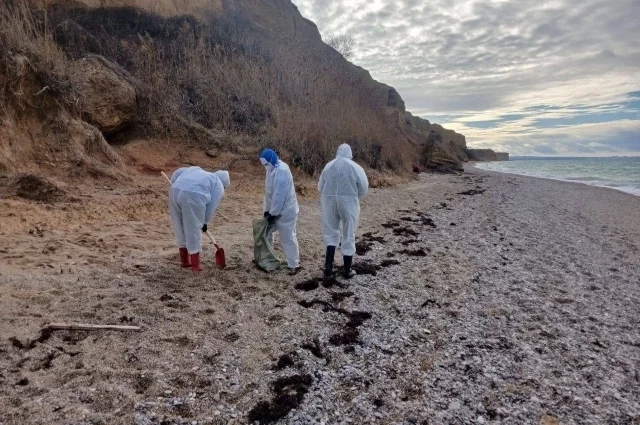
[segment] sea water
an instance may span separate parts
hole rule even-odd
[[[550,158],[514,157],[509,161],[476,163],[477,168],[493,171],[582,183],[585,184],[610,188],[640,196],[640,157],[576,158]]]

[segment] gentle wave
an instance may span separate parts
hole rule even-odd
[[[477,168],[490,171],[523,175],[533,177],[578,183],[613,189],[640,196],[640,157],[635,158],[575,158],[549,159],[521,159],[504,162],[491,162],[474,164]]]

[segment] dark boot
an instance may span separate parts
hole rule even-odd
[[[180,247],[179,250],[180,255],[181,267],[185,268],[187,267],[191,267],[190,258],[186,247]]]
[[[344,271],[343,276],[345,279],[349,279],[355,276],[356,274],[352,269],[351,271],[353,256],[343,256],[344,266]]]
[[[200,265],[200,253],[195,253],[197,254],[192,254],[190,255],[191,265],[192,271],[198,272],[202,272],[202,268]]]
[[[332,275],[333,271],[333,264],[335,255],[336,247],[334,246],[327,246],[326,250],[326,254],[324,271],[324,275],[325,277],[329,277]]]

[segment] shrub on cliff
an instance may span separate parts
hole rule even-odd
[[[53,6],[46,10],[29,8],[27,0],[10,0],[0,5],[0,46],[5,50],[23,51],[40,76],[43,85],[62,107],[79,116],[88,116],[85,103],[73,84],[71,63],[90,54],[99,55],[123,68],[131,77],[135,85],[137,105],[133,126],[151,136],[171,137],[208,144],[219,143],[220,138],[208,137],[220,131],[245,134],[258,147],[265,142],[280,148],[297,165],[312,173],[317,173],[322,165],[334,156],[336,147],[342,142],[350,141],[359,160],[376,169],[407,167],[412,148],[397,133],[379,100],[381,94],[364,90],[360,85],[360,78],[340,74],[338,65],[328,62],[324,72],[305,65],[306,58],[281,53],[276,59],[260,42],[260,29],[237,13],[202,21],[191,16],[163,17],[134,8],[98,8]],[[310,51],[321,62],[325,53]],[[307,51],[299,50],[295,54],[307,55]],[[12,91],[2,91],[10,98]]]

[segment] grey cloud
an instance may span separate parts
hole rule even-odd
[[[444,115],[461,115],[497,110],[503,113],[518,113],[532,109],[524,115],[528,117],[536,113],[535,106],[545,104],[552,106],[580,105],[595,112],[600,105],[615,103],[626,93],[640,90],[640,18],[640,3],[636,0],[556,0],[551,8],[548,2],[494,2],[486,0],[386,0],[381,7],[367,0],[293,0],[305,16],[315,21],[323,34],[346,31],[356,37],[358,49],[354,62],[370,71],[373,77],[397,88],[405,100],[409,110],[419,111],[427,118]],[[492,134],[468,138],[471,143],[491,143]],[[603,133],[599,137],[617,149],[620,142]],[[631,140],[623,146],[640,151],[636,141]],[[521,140],[530,140],[531,135],[522,133]],[[539,145],[550,141],[541,139],[535,142]],[[570,146],[568,137],[563,143]]]
[[[532,148],[532,151],[537,153],[549,155],[553,155],[557,154],[557,151],[552,147],[548,145],[540,145]]]

